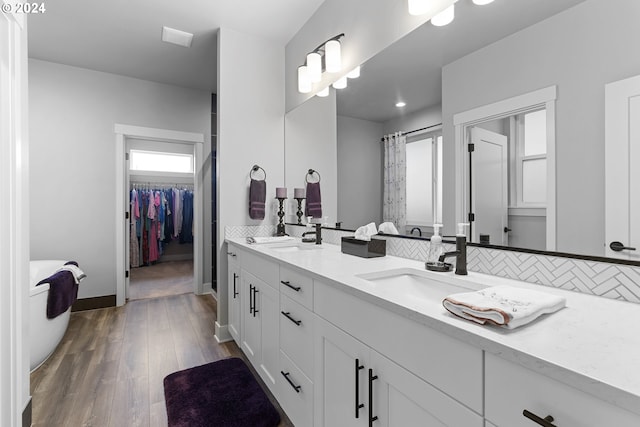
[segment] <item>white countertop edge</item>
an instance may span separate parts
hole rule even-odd
[[[251,245],[241,238],[231,238],[225,240],[277,262],[297,269],[320,281],[445,334],[590,394],[602,400],[640,415],[640,379],[633,385],[629,378],[640,378],[640,373],[633,372],[633,368],[640,368],[640,339],[637,332],[631,333],[634,325],[640,324],[640,305],[603,298],[560,289],[471,272],[468,276],[455,276],[455,280],[474,281],[489,279],[494,284],[509,284],[564,296],[567,300],[567,308],[514,330],[478,325],[453,316],[442,307],[411,307],[411,302],[400,303],[375,294],[366,289],[366,280],[355,276],[381,270],[406,267],[424,270],[424,262],[389,256],[383,258],[365,259],[342,254],[338,245],[323,244],[322,250],[309,250],[287,253],[280,253],[272,250],[273,245]],[[589,311],[592,306],[598,306],[592,315],[611,320],[613,310],[633,311],[633,319],[627,319],[623,323],[630,333],[620,332],[614,335],[608,335],[606,339],[619,347],[624,344],[633,346],[633,351],[615,347],[609,350],[609,354],[628,355],[628,359],[638,361],[622,367],[607,357],[599,358],[582,349],[580,362],[570,360],[567,348],[556,355],[549,348],[526,345],[526,334],[552,334],[561,342],[571,339],[571,331],[562,335],[561,321],[567,319],[579,323],[580,319],[571,318],[572,310]],[[333,268],[324,271],[318,256],[322,252],[338,263],[343,256],[348,263],[344,269]],[[596,332],[601,323],[592,318],[587,318],[593,329],[586,331],[588,326],[582,327],[569,321],[567,327],[573,326],[573,333],[582,334],[581,339]],[[451,273],[434,273],[440,280]],[[588,344],[589,340],[582,339],[578,344]]]

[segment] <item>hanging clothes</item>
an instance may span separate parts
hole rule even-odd
[[[130,263],[131,267],[139,267],[140,263],[139,250],[137,226],[140,214],[139,210],[138,195],[137,190],[133,189],[130,193]]]
[[[183,204],[182,221],[182,225],[180,235],[179,243],[193,243],[193,232],[192,228],[193,218],[193,192],[185,190],[183,194]]]

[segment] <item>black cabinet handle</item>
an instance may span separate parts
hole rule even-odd
[[[506,234],[507,233],[513,230],[505,226],[503,230]]]
[[[365,368],[360,363],[359,359],[355,359],[355,418],[359,418],[359,410],[363,408],[365,404],[359,403],[359,371]]]
[[[238,256],[236,254],[231,252],[227,252],[227,254],[233,257],[234,257]]]
[[[298,326],[300,326],[302,322],[300,321],[302,320],[296,320],[290,316],[290,312],[287,312],[281,311],[282,316],[283,315]]]
[[[374,421],[378,420],[378,417],[373,415],[373,381],[379,378],[378,377],[373,375],[373,371],[374,370],[370,369],[368,371],[369,375],[369,379],[368,383],[369,387],[369,427],[372,427]]]
[[[302,287],[297,287],[290,284],[290,281],[281,281],[281,283],[297,292],[299,292],[301,288]]]
[[[290,373],[289,372],[285,373],[284,371],[281,371],[281,373],[294,390],[298,393],[300,392],[301,388],[301,386],[294,383],[293,382],[289,377]]]
[[[253,317],[256,317],[256,313],[260,312],[257,310],[256,305],[257,300],[256,299],[256,295],[259,291],[257,288],[257,286],[254,286],[253,289]]]
[[[535,414],[525,409],[524,411],[523,409],[523,414],[526,418],[530,419],[535,422],[541,426],[546,427],[557,427],[557,426],[551,423],[555,420],[554,419],[551,415],[546,416],[545,418],[541,418]]]
[[[233,298],[235,299],[239,294],[236,289],[236,281],[238,277],[239,276],[235,273],[233,273]]]
[[[254,307],[253,292],[254,287],[251,283],[250,285],[249,302],[250,314],[253,314]]]
[[[609,246],[611,250],[618,252],[625,250],[635,251],[637,249],[633,247],[628,247],[626,246],[622,243],[618,241],[612,241]]]

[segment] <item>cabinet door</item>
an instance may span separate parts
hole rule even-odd
[[[236,258],[230,254],[228,257],[228,296],[229,304],[228,308],[229,312],[229,332],[237,344],[241,344],[241,296],[240,289],[241,291],[240,270]]]
[[[367,370],[368,393],[371,393],[373,405],[369,407],[366,416],[375,419],[374,426],[387,427],[421,427],[425,426],[436,427],[456,426],[475,427],[483,427],[484,421],[482,417],[400,366],[371,349],[370,362],[371,371]]]
[[[254,311],[256,296],[255,289],[260,286],[261,281],[253,275],[243,269],[241,272],[241,293],[245,297],[241,299],[242,304],[241,309],[242,325],[242,343],[241,347],[254,367],[259,366],[261,349],[262,335],[259,313]]]
[[[363,344],[324,320],[316,316],[314,320],[315,332],[315,359],[314,388],[315,426],[335,427],[368,426],[367,412],[368,408],[368,396],[366,392],[369,349]]]
[[[257,285],[257,289],[254,292],[254,304],[260,324],[261,343],[260,354],[260,368],[258,371],[265,382],[277,398],[278,396],[275,386],[280,363],[279,350],[279,292],[273,287],[263,282]]]

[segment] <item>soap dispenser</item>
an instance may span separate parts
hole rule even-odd
[[[455,274],[462,275],[467,275],[467,237],[465,233],[465,227],[467,227],[471,224],[467,223],[458,223],[458,231],[456,235],[456,250],[457,254],[456,265],[456,269]]]
[[[427,257],[427,263],[433,263],[437,262],[440,256],[444,253],[444,249],[442,243],[442,238],[439,233],[439,231],[443,224],[433,224],[434,233],[432,237],[431,235],[429,249]]]

